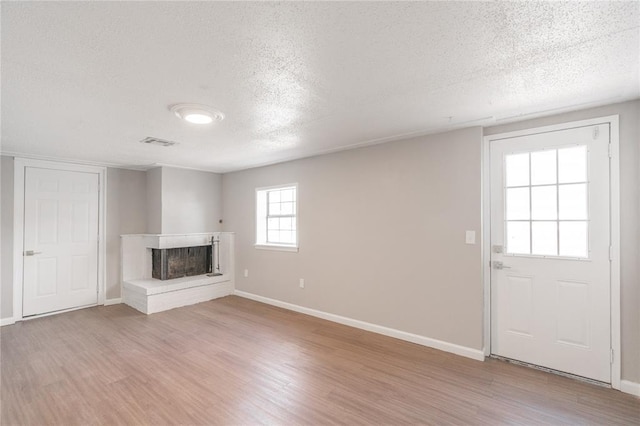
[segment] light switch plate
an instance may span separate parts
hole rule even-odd
[[[465,236],[465,243],[468,244],[475,244],[475,231],[467,230]]]

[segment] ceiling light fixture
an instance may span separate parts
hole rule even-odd
[[[221,112],[208,106],[196,104],[177,104],[170,106],[170,109],[177,117],[194,124],[209,124],[215,121],[219,122],[224,119],[224,114]]]

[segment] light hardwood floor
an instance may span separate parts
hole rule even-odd
[[[612,390],[496,360],[476,361],[232,296],[147,317],[124,305],[86,309],[1,327],[1,425],[87,424],[395,424],[640,424],[640,399]]]

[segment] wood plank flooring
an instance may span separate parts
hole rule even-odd
[[[1,425],[178,424],[468,424],[640,424],[640,400],[627,394],[496,360],[476,361],[232,296],[221,299],[147,316],[123,305],[86,309],[2,327],[0,332],[1,360]]]

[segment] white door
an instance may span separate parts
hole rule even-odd
[[[23,316],[27,316],[97,304],[98,290],[98,174],[26,167],[25,172],[23,304]]]
[[[611,383],[610,302],[609,123],[491,141],[491,247],[492,353],[498,355],[605,382]]]

